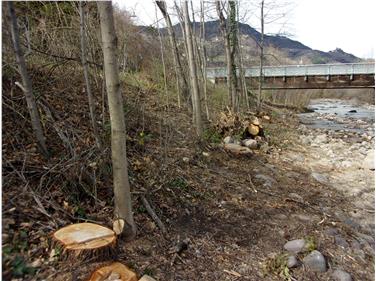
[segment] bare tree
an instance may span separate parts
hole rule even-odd
[[[173,28],[172,25],[170,17],[167,11],[166,2],[164,1],[156,1],[156,3],[162,14],[165,20],[167,27],[167,29],[171,46],[173,53],[174,64],[178,82],[178,95],[182,94],[183,97],[187,100],[189,93],[188,85],[187,82],[182,66],[178,50],[175,33]]]
[[[201,60],[201,66],[203,77],[203,85],[204,99],[206,115],[208,120],[210,120],[209,108],[208,108],[207,87],[207,81],[206,60],[206,55],[205,38],[206,40],[205,31],[205,17],[204,12],[205,8],[204,5],[204,1],[201,1],[200,6],[200,21],[201,25],[200,26],[200,38]]]
[[[260,18],[261,24],[261,37],[259,47],[260,45],[260,60],[259,75],[259,79],[257,103],[257,110],[260,110],[261,106],[261,102],[263,82],[263,71],[264,51],[264,0],[262,0],[261,3],[261,8],[260,10],[261,14]]]
[[[79,1],[80,24],[80,32],[81,54],[81,60],[83,68],[87,97],[88,95],[88,100],[90,115],[93,131],[97,146],[99,148],[101,147],[101,143],[95,116],[95,107],[94,98],[91,89],[88,67],[86,55],[86,45],[85,22],[85,13],[83,7],[83,2]]]
[[[111,140],[112,156],[113,174],[115,205],[115,219],[122,219],[126,222],[127,226],[124,231],[125,235],[130,238],[134,238],[136,234],[136,226],[133,218],[131,197],[128,173],[126,150],[126,134],[122,95],[120,90],[119,73],[116,54],[117,46],[117,39],[114,26],[113,10],[111,1],[97,2],[100,17],[100,21],[103,49],[105,73],[109,109],[111,124]]]
[[[231,3],[232,1],[229,2],[230,11],[229,12],[229,21],[226,21],[223,12],[223,3],[220,1],[216,1],[216,8],[217,12],[220,22],[220,26],[222,34],[224,39],[226,55],[227,73],[227,81],[229,98],[230,106],[233,110],[237,110],[237,93],[236,95],[237,86],[236,67],[234,59],[235,55],[236,45],[235,41],[237,37],[235,25],[236,18],[235,3]]]
[[[20,46],[19,32],[18,30],[17,19],[14,8],[13,2],[7,2],[8,6],[8,13],[10,20],[11,33],[12,37],[12,41],[18,66],[22,81],[22,86],[20,83],[16,82],[19,87],[21,88],[25,95],[27,105],[31,119],[31,123],[37,142],[40,151],[45,157],[49,158],[49,153],[46,144],[45,138],[42,127],[38,110],[35,98],[33,94],[32,83],[28,74],[26,65],[23,53]]]
[[[189,16],[188,6],[188,2],[184,0],[183,9],[185,29],[185,32],[187,44],[190,75],[192,95],[193,118],[196,129],[197,134],[201,137],[203,130],[201,112],[200,95],[199,93],[198,80],[196,68],[196,62],[194,56],[193,42],[192,37],[191,24]]]

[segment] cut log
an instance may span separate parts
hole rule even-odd
[[[251,123],[257,126],[261,124],[258,118],[257,117],[253,117],[251,121]]]
[[[249,124],[248,128],[248,132],[253,136],[257,136],[258,135],[260,130],[259,126],[253,124]]]
[[[138,281],[136,273],[132,271],[126,266],[121,263],[117,262],[115,262],[107,266],[102,267],[98,269],[93,273],[88,281]]]
[[[53,233],[53,243],[62,247],[63,255],[67,258],[79,258],[84,260],[88,258],[105,258],[113,254],[116,242],[116,235],[114,231],[108,228],[92,223],[81,223],[77,224],[73,224],[62,228]]]
[[[235,154],[252,154],[252,150],[247,147],[242,146],[238,144],[225,144],[224,147],[224,149],[231,152]]]

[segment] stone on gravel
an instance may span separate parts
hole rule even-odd
[[[334,228],[330,228],[332,227],[329,228],[325,230],[325,234],[329,236],[334,236],[338,234],[338,230]]]
[[[311,175],[314,179],[320,183],[324,184],[328,183],[328,179],[327,176],[324,175],[319,173],[313,172],[312,171]]]
[[[338,269],[337,269],[333,272],[332,276],[335,281],[352,281],[352,278],[350,274],[342,270]]]
[[[309,268],[311,270],[315,272],[326,272],[327,268],[326,263],[326,261],[324,257],[319,251],[315,250],[313,251],[303,259],[303,264]]]
[[[253,139],[243,139],[241,143],[242,145],[247,147],[253,149],[257,148],[257,141]]]
[[[140,281],[156,281],[156,280],[148,275],[143,275],[141,279],[138,280]]]
[[[297,240],[292,240],[287,242],[284,246],[284,249],[291,253],[292,253],[296,254],[301,252],[307,249],[306,245],[306,241],[303,239],[295,239]]]
[[[349,247],[349,243],[340,235],[336,235],[335,237],[335,241],[337,245],[343,247],[343,248],[347,248]]]
[[[287,267],[289,268],[293,268],[298,266],[298,261],[296,257],[291,255],[291,257],[290,255],[287,259]]]
[[[261,174],[257,174],[255,177],[256,179],[264,181],[264,184],[263,185],[270,188],[275,184],[277,183],[276,180],[271,177],[267,175]]]
[[[223,143],[227,144],[232,143],[234,143],[234,140],[232,136],[227,136],[223,139]]]
[[[374,160],[374,150],[370,150],[372,151],[368,152],[366,157],[364,158],[362,167],[365,169],[373,170],[375,169]]]

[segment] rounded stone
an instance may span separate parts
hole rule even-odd
[[[319,251],[315,250],[313,251],[303,259],[303,264],[309,268],[311,270],[315,272],[326,272],[327,269],[325,257],[319,252]]]
[[[289,256],[287,259],[287,267],[289,268],[293,268],[298,266],[298,261],[296,257],[294,256]]]
[[[332,276],[335,281],[352,281],[352,278],[350,274],[342,270],[338,269],[333,272]]]
[[[292,240],[287,242],[284,246],[284,249],[291,253],[292,253],[296,254],[301,252],[305,250],[306,248],[306,243],[304,239],[295,239],[297,240]]]

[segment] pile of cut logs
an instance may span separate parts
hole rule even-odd
[[[236,140],[231,136],[226,136],[223,140],[224,145],[224,149],[231,152],[235,154],[253,154],[252,150],[259,148],[262,142],[265,142],[265,138],[263,126],[262,126],[259,118],[254,116],[250,120],[243,125],[245,125],[242,136],[241,140]],[[269,116],[263,116],[263,119],[270,120]]]

